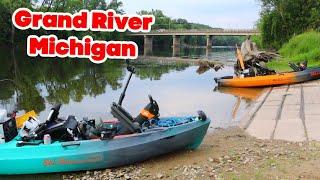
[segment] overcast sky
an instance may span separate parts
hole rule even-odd
[[[166,15],[172,18],[181,18],[186,19],[190,22],[205,24],[209,25],[213,27],[226,28],[253,28],[258,20],[260,8],[258,0],[122,0],[124,5],[124,9],[127,14],[134,14],[138,11],[143,10],[159,9],[163,11]]]

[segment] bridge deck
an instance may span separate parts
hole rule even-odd
[[[180,36],[187,35],[202,35],[200,36],[206,35],[211,36],[209,35],[216,36],[238,36],[255,35],[259,35],[260,33],[258,30],[254,29],[199,29],[177,30],[173,30],[159,29],[161,30],[157,30],[146,33],[129,33],[130,36],[142,36],[146,35],[153,36],[163,36],[182,35]]]

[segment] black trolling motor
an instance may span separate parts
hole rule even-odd
[[[151,95],[149,95],[149,100],[150,102],[141,110],[139,115],[135,118],[132,117],[130,113],[129,113],[122,107],[122,103],[125,97],[125,94],[133,74],[135,73],[135,69],[134,67],[129,65],[128,60],[127,62],[127,69],[130,73],[129,77],[126,82],[125,86],[122,93],[121,94],[118,103],[113,102],[111,106],[111,112],[113,116],[119,120],[122,126],[122,129],[120,133],[124,134],[129,133],[139,133],[141,132],[141,128],[144,123],[152,119],[158,119],[160,115],[159,112],[159,107],[157,102],[153,99]]]

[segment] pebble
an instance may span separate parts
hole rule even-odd
[[[124,177],[126,180],[130,180],[131,178],[129,175],[125,174]]]
[[[250,160],[249,158],[246,158],[243,162],[244,165],[248,163]]]
[[[161,173],[159,173],[159,175],[158,173],[156,177],[159,179],[161,179],[165,176]]]
[[[155,170],[148,172],[149,169],[144,169],[144,165],[136,165],[112,169],[107,169],[100,171],[87,171],[75,174],[63,175],[63,179],[81,179],[85,180],[96,179],[121,179],[125,180],[144,179],[198,179],[196,178],[205,179],[222,179],[225,172],[230,172],[240,176],[247,167],[258,170],[258,164],[264,162],[268,162],[268,159],[273,159],[279,157],[283,160],[289,159],[293,157],[297,158],[300,161],[312,160],[308,154],[311,150],[316,151],[320,148],[320,143],[311,145],[307,148],[304,147],[309,144],[300,142],[294,143],[290,143],[286,142],[282,143],[276,143],[261,141],[257,143],[249,146],[229,147],[233,150],[227,149],[222,153],[219,158],[212,154],[209,154],[204,161],[194,161],[191,163],[176,164],[170,168],[166,168],[164,172],[159,173]],[[278,163],[270,163],[268,168],[275,169],[282,166],[282,162]],[[308,152],[304,154],[303,150],[308,150]],[[287,147],[290,145],[291,148]]]

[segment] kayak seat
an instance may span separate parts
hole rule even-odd
[[[295,72],[303,71],[307,69],[307,66],[308,62],[306,61],[302,61],[304,62],[300,62],[296,64],[290,62],[288,63],[289,65],[293,70]]]
[[[43,135],[46,134],[50,134],[50,135],[53,140],[58,140],[56,139],[69,141],[74,140],[74,135],[76,135],[76,133],[77,127],[78,123],[75,117],[76,116],[68,116],[67,120],[63,121],[63,120],[57,123],[50,124],[48,125],[46,130],[45,130]]]
[[[300,70],[300,68],[295,64],[290,62],[288,63],[290,68],[293,69],[294,72],[299,72]]]
[[[111,114],[120,121],[120,123],[125,129],[121,134],[137,133],[141,133],[141,129],[140,126],[134,123],[133,122],[134,119],[133,118],[123,107],[119,105],[114,102],[111,107]]]

